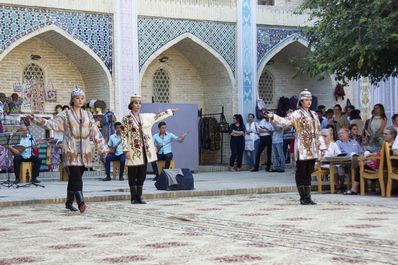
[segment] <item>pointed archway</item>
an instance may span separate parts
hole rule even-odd
[[[307,40],[298,34],[294,34],[283,41],[269,51],[263,57],[260,61],[257,74],[258,82],[258,95],[266,95],[265,99],[270,108],[277,108],[279,99],[283,96],[289,98],[293,96],[297,96],[304,88],[308,88],[317,98],[317,105],[331,106],[335,103],[332,98],[334,83],[332,78],[326,78],[322,80],[305,75],[296,76],[296,69],[300,64],[300,59],[305,57],[309,50]],[[271,82],[269,76],[272,76],[272,85]]]
[[[20,38],[7,47],[0,55],[0,64],[16,49],[29,41],[35,40],[44,43],[46,47],[52,47],[69,60],[69,64],[73,64],[80,74],[83,81],[83,85],[87,94],[87,98],[100,99],[104,100],[109,108],[113,109],[115,105],[115,100],[112,77],[109,71],[104,63],[95,52],[82,42],[74,38],[69,34],[63,30],[53,25],[51,25],[39,29]],[[37,63],[44,65],[47,69],[52,70],[58,67],[60,72],[63,68],[52,61],[44,55]],[[62,87],[54,87],[60,90],[61,96],[65,92],[69,93],[72,86],[77,85],[64,79]],[[21,58],[19,65],[27,64],[32,59],[25,56],[27,58]],[[36,47],[30,47],[30,51],[33,55],[38,51],[45,52]],[[48,76],[48,81],[54,82],[52,79],[60,76],[55,74],[54,77]],[[18,76],[14,77],[18,80]]]
[[[236,108],[236,98],[232,95],[237,95],[236,91],[235,79],[232,70],[223,57],[205,43],[190,33],[186,33],[171,41],[165,45],[150,57],[143,65],[140,72],[141,93],[147,101],[151,101],[152,89],[152,81],[154,73],[159,69],[164,69],[170,74],[170,98],[171,102],[183,102],[187,103],[192,102],[198,103],[199,107],[203,108],[204,112],[220,112],[223,105],[226,113],[232,113]],[[163,57],[167,57],[168,61],[164,62],[159,61]],[[186,86],[184,88],[184,81]]]

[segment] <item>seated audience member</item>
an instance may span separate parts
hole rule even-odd
[[[327,157],[334,157],[340,154],[342,154],[341,153],[340,149],[336,143],[333,138],[332,133],[330,129],[325,129],[321,130],[321,136],[323,137],[325,145],[325,150],[323,153],[322,158]]]
[[[351,111],[350,116],[350,125],[357,125],[358,129],[358,133],[359,135],[363,135],[364,126],[364,122],[361,118],[360,114],[360,110],[356,109],[355,109]]]
[[[361,143],[361,135],[359,133],[358,126],[355,124],[351,124],[349,128],[350,132],[350,139],[356,140],[360,145]]]
[[[350,139],[349,134],[349,130],[346,128],[341,128],[339,131],[338,136],[339,134],[339,140],[336,142],[340,149],[342,153],[344,153],[350,156],[355,155],[361,155],[363,154],[363,150],[362,148],[356,140]]]
[[[325,117],[321,123],[321,129],[326,129],[328,125],[332,124],[333,120],[333,117],[334,113],[332,109],[328,109],[325,114]]]
[[[384,139],[384,142],[389,144],[390,148],[392,146],[397,135],[397,132],[394,127],[391,126],[384,129],[383,135]],[[379,167],[380,160],[375,159],[377,160],[368,160],[364,168],[376,171],[380,168]],[[377,152],[372,154],[372,153],[365,152],[365,156],[373,155],[377,157],[380,157],[381,153],[380,151]]]
[[[339,131],[339,140],[336,142],[340,149],[342,153],[344,153],[348,155],[349,156],[358,156],[363,154],[363,150],[362,148],[357,141],[353,140],[349,138],[349,130],[346,128],[341,128]],[[344,194],[349,195],[353,194],[353,195],[358,193],[359,184],[359,175],[357,174],[358,176],[355,176],[355,183],[353,184],[353,188],[350,190],[345,192]],[[338,176],[343,177],[348,169],[351,169],[351,165],[347,166],[338,166]],[[359,170],[357,170],[358,174]]]
[[[398,139],[396,130],[392,127],[387,127],[389,128],[384,129],[383,136],[384,141],[391,145],[392,143],[393,145],[394,140]],[[357,195],[359,192],[359,182],[360,178],[359,165],[356,171],[356,173],[355,180],[351,189],[344,193],[346,195]],[[365,169],[377,171],[379,168],[379,160],[369,160],[365,165]],[[373,154],[371,153],[365,152],[367,156],[370,155],[381,156],[380,151],[378,152]]]
[[[394,114],[392,117],[392,125],[398,132],[398,114]]]
[[[334,142],[337,141],[338,137],[337,132],[335,126],[330,124],[331,125],[327,125],[326,129],[329,129],[331,133],[331,136]]]

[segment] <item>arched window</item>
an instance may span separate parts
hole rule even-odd
[[[169,99],[170,93],[169,94],[170,84],[170,79],[168,73],[162,69],[158,69],[154,74],[153,79],[153,102],[164,103],[169,103]]]
[[[275,4],[274,0],[258,0],[258,5],[265,5],[274,6]]]
[[[34,63],[30,63],[30,64],[26,66],[23,72],[23,79],[26,80],[44,81],[44,72],[42,68],[38,65]]]
[[[264,100],[265,103],[268,104],[272,104],[273,102],[274,84],[274,80],[270,72],[266,70],[264,70],[261,75],[260,77],[259,84],[259,97]]]

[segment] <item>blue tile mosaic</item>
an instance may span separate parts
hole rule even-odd
[[[139,64],[140,70],[149,57],[163,46],[169,42],[185,33],[190,33],[208,45],[220,54],[225,60],[231,68],[232,71],[235,72],[235,41],[236,29],[235,24],[218,22],[185,20],[161,18],[144,18],[142,17],[138,19],[138,34],[139,56]]]
[[[258,66],[266,55],[274,48],[279,44],[292,37],[297,35],[297,38],[304,38],[300,33],[299,29],[295,28],[270,28],[262,26],[257,26],[257,62]]]
[[[84,43],[94,51],[102,60],[111,73],[112,69],[112,57],[113,35],[113,16],[109,14],[82,12],[69,11],[11,6],[0,5],[0,54],[15,41],[24,36],[39,29],[49,25],[53,25],[58,27],[66,32],[76,39]]]

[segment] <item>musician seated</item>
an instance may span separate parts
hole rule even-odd
[[[157,160],[164,160],[165,162],[165,169],[168,169],[170,167],[170,163],[173,158],[173,156],[171,144],[173,141],[177,141],[181,143],[183,142],[186,136],[186,134],[182,134],[182,135],[178,137],[172,133],[166,131],[167,129],[167,125],[164,121],[158,123],[159,133],[158,133],[154,135],[153,136],[155,146],[157,149]],[[152,163],[152,167],[154,172],[156,176],[154,180],[157,180],[159,176],[158,175],[158,170],[156,161],[155,161],[153,162]]]
[[[120,161],[119,180],[124,180],[123,176],[125,165],[125,161],[126,161],[121,141],[122,125],[119,121],[114,123],[115,133],[111,135],[108,142],[108,146],[109,146],[111,151],[109,153],[105,159],[106,178],[103,179],[103,181],[109,181],[111,180],[110,173],[110,167],[111,161]]]
[[[32,183],[41,183],[37,178],[39,174],[41,162],[39,158],[33,154],[32,150],[32,146],[36,146],[36,142],[34,138],[28,133],[28,129],[25,125],[21,125],[19,130],[21,133],[20,145],[25,147],[25,149],[20,155],[15,155],[13,161],[15,177],[16,177],[14,184],[18,184],[20,180],[20,165],[24,162],[32,162]]]

